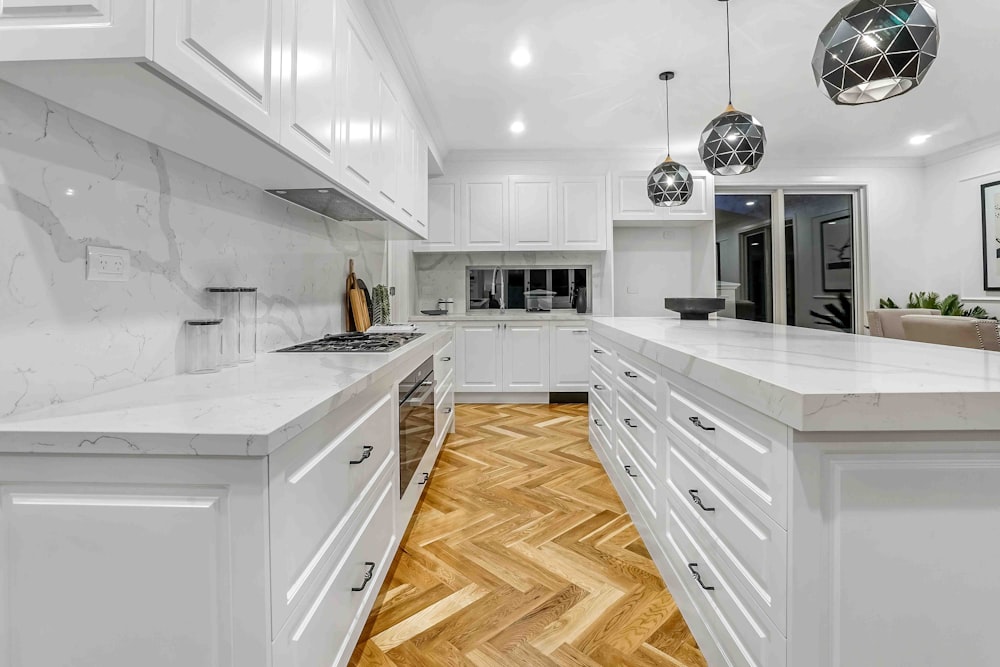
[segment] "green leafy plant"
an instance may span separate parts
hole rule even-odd
[[[844,293],[839,293],[837,304],[828,304],[824,306],[826,313],[822,313],[814,310],[810,312],[817,324],[824,324],[848,332],[853,331],[853,306],[851,302]]]
[[[906,308],[915,309],[927,309],[940,311],[943,316],[961,316],[982,319],[993,319],[986,310],[981,307],[966,308],[957,294],[950,294],[942,299],[940,294],[935,292],[917,292],[910,294]],[[880,299],[880,307],[884,309],[896,309],[900,307],[890,298]]]

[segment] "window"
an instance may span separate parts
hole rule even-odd
[[[544,312],[554,310],[575,310],[580,299],[589,304],[587,289],[589,283],[590,267],[492,267],[488,268],[470,267],[467,272],[469,295],[467,310],[497,309],[524,310],[534,312]]]

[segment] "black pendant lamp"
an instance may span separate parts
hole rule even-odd
[[[727,52],[729,91],[730,100],[726,110],[706,127],[701,136],[699,149],[700,155],[708,171],[714,175],[729,176],[745,174],[756,170],[763,159],[766,145],[766,134],[763,126],[753,115],[737,110],[732,103],[732,67],[729,4],[729,0],[719,0],[726,3]]]
[[[659,75],[659,79],[665,82],[666,92],[667,136],[667,155],[664,161],[653,169],[647,180],[647,193],[650,200],[656,207],[673,207],[682,205],[688,202],[692,195],[693,187],[693,178],[688,168],[672,159],[670,155],[669,81],[675,77],[674,72],[664,72]]]
[[[920,85],[937,56],[940,38],[936,10],[925,0],[855,0],[841,9],[821,32],[813,61],[813,68],[817,83],[823,93],[838,105],[858,105],[879,102],[907,93]]]

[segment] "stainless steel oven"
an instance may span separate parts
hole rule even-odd
[[[416,370],[401,381],[399,387],[400,489],[400,497],[404,495],[426,451],[432,443],[435,431],[435,380],[433,370],[433,358],[429,358]]]

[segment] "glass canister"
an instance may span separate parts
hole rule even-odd
[[[221,327],[221,365],[225,367],[235,366],[240,360],[240,322],[241,288],[209,287],[206,291],[210,294],[215,315],[222,320]]]
[[[188,373],[197,374],[212,373],[220,371],[222,342],[221,333],[222,319],[212,319],[208,320],[189,320],[185,322],[185,343],[186,369]]]
[[[257,303],[258,289],[254,287],[244,287],[239,289],[239,363],[249,363],[255,361],[257,341]]]

